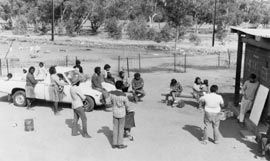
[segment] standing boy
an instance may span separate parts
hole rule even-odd
[[[128,107],[128,99],[125,93],[122,92],[122,89],[123,85],[122,81],[117,81],[115,87],[116,85],[116,90],[110,92],[110,100],[113,106],[113,143],[112,147],[122,149],[127,147],[128,146],[123,144],[123,139],[125,122],[126,110]]]
[[[255,74],[251,74],[249,78],[250,79],[246,81],[243,86],[242,91],[243,96],[241,102],[240,113],[238,117],[240,125],[242,128],[244,125],[244,121],[245,115],[247,111],[251,110],[252,105],[254,100],[257,89],[259,85],[259,83],[260,82],[256,81],[256,76]]]
[[[79,75],[74,75],[72,78],[71,83],[72,81],[72,87],[70,88],[70,92],[72,100],[72,106],[74,113],[74,117],[72,131],[72,136],[76,136],[78,132],[77,127],[78,129],[78,121],[80,117],[82,121],[82,136],[86,138],[90,138],[90,137],[87,131],[87,119],[83,106],[83,102],[86,98],[82,93],[79,87],[80,82]]]

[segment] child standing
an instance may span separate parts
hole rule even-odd
[[[86,138],[90,138],[90,137],[87,131],[87,118],[85,114],[85,112],[83,106],[83,102],[86,98],[82,93],[79,87],[80,81],[79,77],[78,75],[74,75],[71,81],[72,83],[72,87],[70,88],[70,92],[72,100],[72,106],[74,113],[74,117],[72,131],[72,136],[76,136],[78,131],[77,129],[78,125],[78,121],[80,117],[82,121],[82,136]]]
[[[127,109],[126,113],[125,122],[124,133],[124,137],[130,138],[128,139],[131,141],[135,140],[134,139],[132,135],[130,134],[131,132],[131,128],[135,127],[135,121],[134,117],[135,115],[135,111],[134,107],[130,106]]]
[[[127,145],[124,145],[123,142],[124,131],[125,121],[126,111],[128,107],[128,98],[127,98],[125,93],[122,92],[123,83],[121,81],[117,81],[115,85],[116,86],[116,90],[110,92],[110,96],[109,98],[113,106],[113,143],[112,148],[117,148],[122,149],[127,147]]]

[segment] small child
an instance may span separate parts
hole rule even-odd
[[[201,86],[201,90],[203,93],[204,96],[206,93],[209,93],[209,86],[208,81],[209,80],[205,79],[202,84]]]
[[[143,89],[144,85],[144,81],[141,77],[140,73],[136,73],[135,72],[134,77],[131,84],[132,84],[133,93],[135,100],[135,102],[142,101],[141,98],[143,98],[145,95],[145,93]]]
[[[128,138],[131,141],[135,140],[134,139],[134,137],[130,134],[131,130],[131,128],[135,127],[135,121],[134,117],[135,115],[135,111],[134,107],[130,106],[129,105],[126,111],[125,122],[124,133],[124,137]]]

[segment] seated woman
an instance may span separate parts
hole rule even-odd
[[[197,100],[199,100],[200,97],[203,96],[202,88],[201,87],[202,83],[200,77],[196,77],[194,82],[192,96],[193,94],[193,97]]]
[[[182,91],[183,91],[183,89],[179,81],[178,83],[176,79],[172,79],[170,85],[170,89],[171,89],[169,94],[167,96],[166,94],[166,99],[164,100],[168,101],[168,99],[171,95],[173,103],[175,102],[175,97],[180,96]]]

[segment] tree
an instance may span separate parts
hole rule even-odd
[[[166,0],[165,4],[165,8],[166,14],[169,24],[176,28],[175,47],[176,50],[176,42],[177,42],[179,37],[179,33],[184,33],[185,29],[190,26],[192,25],[192,16],[190,12],[190,8],[192,7],[192,2],[191,4],[190,0]]]

